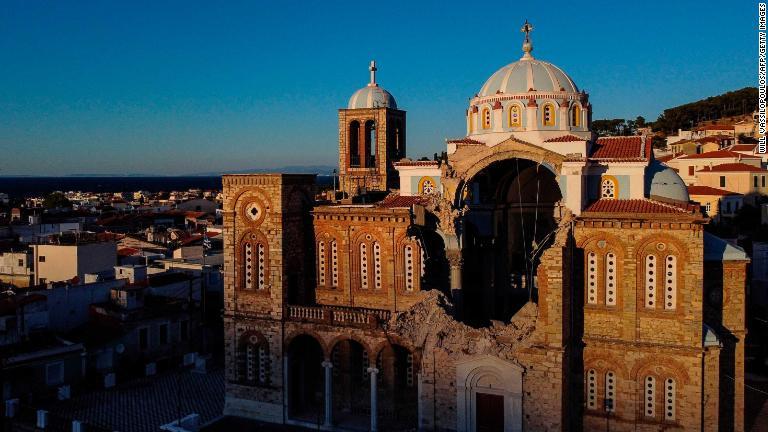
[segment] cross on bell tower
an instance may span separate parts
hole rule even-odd
[[[531,59],[533,58],[531,54],[533,48],[530,37],[530,34],[534,29],[532,25],[526,20],[520,31],[525,34],[525,37],[522,49],[523,49],[524,53],[522,59]]]

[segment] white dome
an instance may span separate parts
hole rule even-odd
[[[501,93],[507,94],[514,93],[525,93],[532,89],[538,92],[556,92],[563,91],[571,93],[578,93],[578,88],[570,77],[558,67],[550,63],[527,56],[520,60],[507,65],[495,72],[483,85],[478,95],[480,97],[492,96]]]
[[[397,105],[395,99],[389,92],[377,85],[370,85],[357,90],[351,97],[348,104],[348,109],[373,108],[386,107],[396,109]]]
[[[368,85],[356,91],[351,97],[348,104],[348,109],[354,109],[377,108],[385,107],[395,109],[397,109],[397,105],[393,96],[387,91],[379,86],[376,80],[376,73],[377,69],[375,61],[371,61],[369,68],[370,74],[370,81]]]

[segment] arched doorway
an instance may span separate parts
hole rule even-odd
[[[324,371],[322,365],[324,358],[323,350],[319,342],[309,335],[300,335],[292,339],[288,348],[288,415],[291,419],[304,421],[309,423],[320,424],[324,421],[323,415],[324,399]]]
[[[378,389],[377,393],[378,403],[378,414],[379,424],[383,430],[415,430],[418,425],[418,400],[417,363],[415,355],[408,349],[399,345],[394,344],[385,346],[379,353],[376,362]]]
[[[508,321],[515,312],[530,299],[535,299],[536,269],[541,252],[551,243],[560,215],[560,201],[562,197],[556,176],[547,166],[525,159],[514,158],[496,162],[481,170],[463,186],[463,203],[468,209],[464,217],[463,264],[463,282],[464,320],[473,325],[488,325],[490,320]]]
[[[364,346],[355,340],[348,339],[339,342],[334,346],[331,353],[333,385],[333,417],[335,424],[344,428],[367,430],[370,424],[370,380],[368,370],[369,366],[369,355]]]

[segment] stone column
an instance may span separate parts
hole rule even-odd
[[[462,294],[462,270],[463,260],[461,256],[461,249],[452,249],[447,251],[446,255],[450,266],[450,283],[452,300],[454,304],[456,317],[458,319],[462,314],[463,301]]]
[[[371,393],[370,410],[371,414],[370,421],[370,428],[371,432],[377,432],[377,376],[379,372],[378,368],[373,367],[369,367],[367,370],[370,376],[370,389]]]
[[[331,361],[327,360],[321,363],[324,370],[325,381],[324,416],[324,426],[331,427],[333,422],[332,415],[333,404],[332,403],[332,371],[333,365]]]

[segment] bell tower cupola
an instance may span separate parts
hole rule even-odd
[[[377,83],[377,70],[376,61],[371,61],[369,68],[370,80],[366,86],[356,91],[350,98],[346,109],[339,109],[339,170],[340,188],[350,198],[370,192],[384,192],[398,187],[399,178],[393,164],[403,158],[406,153],[406,112],[398,109],[394,97]]]

